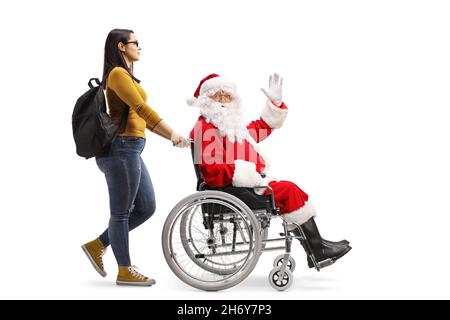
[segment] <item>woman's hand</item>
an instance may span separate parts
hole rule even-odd
[[[260,88],[263,92],[275,105],[280,106],[282,102],[282,90],[283,78],[281,77],[276,73],[275,73],[269,77],[269,87],[268,89]]]
[[[185,148],[190,147],[191,142],[190,140],[185,138],[173,130],[170,139],[174,146],[181,148]]]
[[[189,147],[191,142],[189,139],[186,139],[171,128],[168,124],[163,121],[165,120],[161,120],[154,128],[153,132],[166,139],[170,140],[174,146],[178,147],[183,148]]]

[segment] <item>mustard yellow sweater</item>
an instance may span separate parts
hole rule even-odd
[[[132,136],[145,138],[145,127],[152,131],[154,127],[162,120],[158,114],[146,104],[147,94],[143,89],[131,76],[123,67],[114,67],[110,73],[107,80],[106,96],[107,96],[110,117],[115,124],[119,125],[122,112],[126,106],[130,106],[128,119],[125,131],[118,135],[123,136]]]

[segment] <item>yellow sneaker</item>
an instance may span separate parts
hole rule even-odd
[[[151,286],[155,284],[156,283],[154,279],[151,279],[143,275],[138,272],[136,267],[134,266],[119,266],[119,270],[116,283],[117,285],[121,285],[144,286]]]
[[[96,239],[83,245],[82,244],[82,248],[85,253],[89,259],[95,269],[102,277],[106,277],[106,272],[105,272],[102,258],[105,252],[106,252],[106,248],[103,244],[99,238]]]

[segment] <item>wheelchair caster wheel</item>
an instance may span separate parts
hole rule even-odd
[[[281,267],[284,261],[284,254],[281,254],[275,258],[273,263],[273,267],[275,268],[277,267]],[[287,268],[292,272],[294,272],[296,265],[295,260],[290,256],[289,256],[287,264]]]
[[[283,291],[287,289],[292,285],[293,279],[293,275],[291,271],[287,269],[285,271],[283,277],[281,277],[281,267],[277,267],[273,269],[272,270],[269,275],[269,281],[271,286],[275,289],[279,291]]]

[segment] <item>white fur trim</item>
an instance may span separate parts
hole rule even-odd
[[[282,217],[287,223],[295,223],[299,225],[301,225],[306,222],[311,218],[317,216],[317,214],[313,205],[309,202],[305,202],[304,206],[297,210],[290,213],[283,214]],[[292,230],[296,228],[296,226],[294,225],[290,225],[288,230]]]
[[[288,109],[282,109],[273,105],[273,103],[269,100],[268,100],[264,109],[263,110],[262,114],[262,118],[271,128],[276,129],[280,128],[282,125],[287,115],[288,111]]]
[[[236,187],[247,187],[251,188],[252,187],[259,186],[262,182],[262,178],[260,174],[256,171],[256,167],[255,163],[250,162],[242,160],[234,160],[235,168],[234,174],[232,180],[232,185]]]
[[[233,95],[233,96],[236,95],[236,84],[224,78],[220,77],[215,77],[208,80],[203,83],[200,89],[200,95],[203,95],[210,96],[214,95],[217,91],[222,90],[229,93]]]

